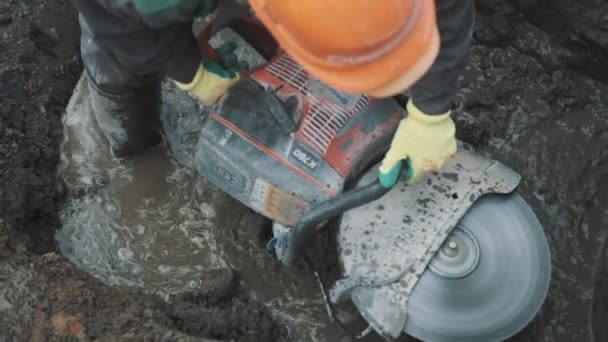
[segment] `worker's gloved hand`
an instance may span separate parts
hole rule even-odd
[[[455,135],[455,126],[449,111],[439,115],[428,115],[419,110],[410,99],[407,105],[408,116],[401,121],[393,139],[391,146],[379,168],[379,181],[386,188],[392,187],[398,180],[403,162],[407,163],[408,170],[407,183],[413,183],[419,181],[421,177],[429,172],[436,171],[441,168],[445,161],[455,154],[457,147]]]
[[[193,95],[206,105],[212,105],[216,103],[220,97],[224,95],[240,78],[240,72],[248,68],[247,63],[243,62],[239,62],[234,52],[236,48],[236,43],[232,42],[226,42],[216,50],[221,58],[222,58],[225,68],[218,63],[204,56],[200,65],[192,81],[188,84],[176,82],[177,86],[181,89],[187,91]]]

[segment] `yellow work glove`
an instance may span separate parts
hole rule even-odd
[[[217,51],[220,56],[224,61],[226,68],[224,68],[212,60],[203,56],[202,61],[192,81],[188,84],[175,82],[180,89],[187,91],[198,99],[205,105],[214,105],[240,78],[240,71],[247,69],[247,64],[238,62],[233,52],[237,45],[231,41],[222,45]]]
[[[427,173],[439,170],[448,159],[455,154],[457,147],[455,135],[455,126],[450,111],[439,115],[429,115],[422,112],[409,100],[407,107],[408,116],[401,121],[392,141],[391,146],[384,158],[379,169],[379,181],[386,188],[392,187],[398,180],[403,161],[406,161],[408,169],[407,183],[415,183]]]

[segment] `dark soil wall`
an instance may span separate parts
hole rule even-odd
[[[59,159],[58,146],[62,133],[60,118],[80,72],[79,41],[79,31],[75,12],[70,1],[58,1],[47,4],[42,1],[3,1],[0,7],[0,81],[0,169],[0,234],[10,234],[13,238],[16,231],[23,233],[19,238],[26,238],[28,249],[39,254],[54,250],[51,231],[58,225],[58,205],[61,198],[61,190],[54,172]]]
[[[522,12],[526,20],[543,30],[551,33],[556,41],[571,53],[560,56],[565,64],[586,75],[604,82],[608,81],[608,3],[601,0],[579,0],[575,1],[561,0],[510,0],[514,8]]]

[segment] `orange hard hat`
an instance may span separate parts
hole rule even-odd
[[[346,92],[361,93],[379,97],[392,96],[407,89],[428,71],[435,59],[439,48],[439,36],[436,24],[434,0],[248,0],[259,19],[260,19],[287,53],[305,68],[309,73],[330,86]]]

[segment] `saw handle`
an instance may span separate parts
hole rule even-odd
[[[391,188],[385,188],[377,179],[372,183],[319,203],[298,220],[289,239],[285,252],[281,259],[282,263],[288,266],[292,266],[297,263],[305,248],[313,241],[316,236],[318,225],[347,211],[378,199],[390,191]]]
[[[377,177],[373,182],[369,184],[341,194],[335,197],[318,204],[301,217],[296,223],[291,234],[285,251],[281,258],[281,262],[287,266],[293,266],[298,262],[305,248],[313,241],[316,236],[318,226],[324,222],[340,215],[347,211],[374,201],[380,198],[390,191],[393,187],[386,187],[381,184]],[[401,163],[398,179],[407,178],[411,173],[409,162]]]

